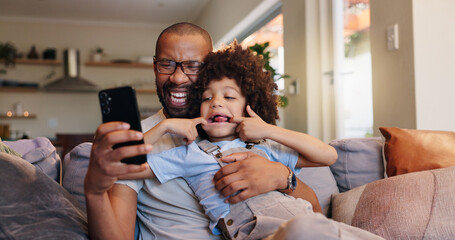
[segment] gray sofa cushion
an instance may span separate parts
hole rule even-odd
[[[314,167],[310,168],[302,168],[301,172],[297,176],[300,180],[306,184],[314,190],[318,198],[323,214],[327,216],[329,213],[330,203],[331,199],[331,195],[339,193],[335,179],[332,173],[328,167]]]
[[[87,172],[92,144],[87,142],[78,145],[69,152],[65,157],[63,163],[62,182],[62,186],[78,200],[81,205],[85,208],[86,206],[85,202],[84,187],[84,182],[85,176]]]
[[[56,152],[56,149],[53,145],[48,138],[42,137],[38,137],[33,139],[26,139],[14,141],[2,141],[7,145],[13,149],[17,152],[21,154],[23,159],[31,163],[36,167],[42,171],[53,179],[58,182],[60,181],[60,172],[61,160],[59,156]]]
[[[87,239],[87,221],[85,213],[74,198],[62,187],[48,176],[28,162],[21,158],[4,153],[0,153],[0,183],[0,205],[0,239]]]
[[[340,192],[344,192],[367,183],[384,178],[384,168],[382,154],[383,139],[377,137],[370,138],[356,138],[333,140],[328,144],[335,148],[338,154],[338,158],[335,164],[330,167],[335,178]]]

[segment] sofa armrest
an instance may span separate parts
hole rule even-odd
[[[51,143],[49,139],[44,137],[39,137],[32,139],[25,139],[14,141],[4,141],[2,142],[22,155],[22,158],[32,164],[57,182],[60,182],[60,174],[61,160],[59,155],[57,154],[55,146]]]

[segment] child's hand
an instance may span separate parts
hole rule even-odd
[[[180,135],[184,137],[187,144],[191,144],[196,138],[198,134],[196,127],[199,124],[207,124],[207,122],[204,118],[200,117],[192,119],[178,119],[176,118],[172,119],[168,119],[164,120],[166,121],[167,132],[176,134]]]
[[[246,108],[248,115],[251,117],[232,117],[230,121],[234,123],[238,123],[236,130],[238,134],[242,141],[255,140],[265,139],[268,135],[267,131],[270,129],[270,125],[262,120],[251,108],[248,104]]]

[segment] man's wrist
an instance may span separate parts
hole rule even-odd
[[[287,167],[281,163],[276,162],[277,166],[277,167],[274,168],[279,170],[279,171],[274,170],[276,171],[275,180],[274,182],[276,183],[275,188],[275,190],[285,189],[287,186],[287,178],[289,174],[289,171]]]
[[[296,182],[296,177],[293,171],[288,167],[287,166],[288,174],[286,178],[286,187],[282,189],[279,189],[277,190],[283,193],[289,194],[293,192],[296,188],[297,180]]]

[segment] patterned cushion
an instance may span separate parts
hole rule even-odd
[[[451,167],[405,174],[373,182],[343,193],[332,196],[332,219],[361,228],[388,239],[455,239],[455,184],[455,167]]]

